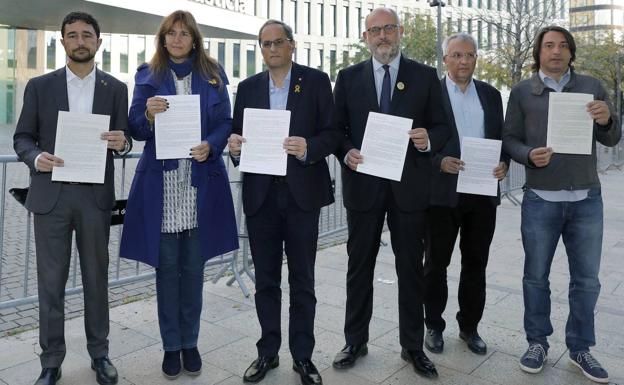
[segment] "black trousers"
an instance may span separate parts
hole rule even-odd
[[[43,368],[60,368],[66,353],[64,333],[64,309],[65,287],[68,278],[71,259],[72,234],[75,229],[80,262],[80,268],[84,293],[85,329],[88,352],[92,358],[98,358],[108,355],[109,314],[108,303],[108,272],[109,256],[108,251],[111,211],[100,209],[96,204],[92,186],[64,184],[55,207],[50,213],[34,215],[39,304],[39,337],[42,350],[40,360]]]
[[[457,235],[460,233],[461,270],[458,293],[459,311],[456,316],[460,330],[468,332],[476,331],[484,309],[486,293],[486,269],[491,241],[495,230],[496,210],[489,197],[469,194],[460,194],[458,204],[455,208],[432,206],[427,210],[427,246],[425,256],[425,283],[426,287],[425,306],[427,328],[441,331],[445,329],[446,323],[442,316],[446,306],[448,297],[447,276],[447,268],[450,263]]]
[[[365,343],[369,341],[369,325],[373,309],[373,283],[376,258],[379,250],[381,233],[386,215],[393,249],[398,280],[400,345],[409,350],[422,350],[424,330],[423,325],[423,298],[424,294],[423,271],[424,227],[424,211],[403,212],[396,205],[389,184],[386,184],[371,210],[364,212],[348,210],[347,215],[349,236],[347,246],[348,258],[346,311],[344,331],[347,345],[355,345]]]
[[[255,268],[256,287],[255,300],[257,313],[262,332],[260,339],[257,343],[258,355],[272,357],[278,354],[281,343],[281,305],[282,301],[281,282],[283,252],[287,254],[288,278],[290,295],[289,320],[289,345],[292,357],[296,360],[310,359],[315,345],[314,324],[316,300],[314,285],[314,271],[318,234],[318,223],[320,210],[304,211],[297,206],[285,182],[281,181],[273,183],[265,202],[255,215],[246,217],[252,256]]]

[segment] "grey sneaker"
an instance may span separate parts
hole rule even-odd
[[[585,352],[575,353],[570,353],[569,360],[576,366],[581,369],[581,370],[585,376],[593,381],[600,383],[608,383],[609,379],[607,371],[602,367],[600,363],[593,357],[589,351]]]
[[[547,352],[541,344],[530,344],[529,347],[520,360],[520,368],[524,371],[530,373],[538,373],[542,370],[544,363],[547,359]]]

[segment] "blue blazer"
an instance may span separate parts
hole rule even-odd
[[[147,65],[143,63],[139,68],[135,77],[135,86],[129,116],[129,130],[134,139],[146,142],[136,170],[129,195],[119,254],[123,257],[139,261],[158,267],[163,201],[163,171],[172,169],[172,162],[157,160],[153,128],[145,116],[146,100],[155,95],[176,95],[175,87],[172,75],[168,72],[163,80],[154,77]],[[223,149],[231,132],[231,108],[226,87],[227,79],[222,72],[223,86],[212,84],[198,76],[193,77],[193,91],[200,94],[201,114],[201,138],[210,144],[211,152],[207,160],[203,162],[192,161],[192,185],[197,188],[197,214],[201,251],[205,260],[228,252],[238,248],[237,228],[228,176],[222,157]]]
[[[307,141],[307,156],[305,162],[301,162],[293,155],[288,155],[286,181],[289,189],[300,210],[309,211],[331,204],[334,200],[326,157],[333,152],[339,140],[339,133],[336,128],[334,104],[332,98],[331,84],[327,75],[321,71],[292,63],[290,86],[286,109],[291,111],[289,135],[304,137]],[[265,71],[239,83],[234,112],[233,132],[244,135],[242,131],[244,108],[270,109],[269,92],[269,72]],[[261,174],[245,173],[243,181],[243,206],[246,216],[254,215],[262,205],[268,193],[273,176]]]

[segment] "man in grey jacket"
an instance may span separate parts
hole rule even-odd
[[[550,293],[548,276],[558,241],[562,237],[567,253],[570,272],[569,306],[570,310],[566,326],[566,344],[570,352],[570,361],[581,369],[585,376],[597,382],[608,382],[608,374],[589,352],[589,347],[595,345],[594,324],[594,311],[600,289],[598,275],[601,255],[603,224],[603,210],[600,186],[596,168],[596,140],[606,146],[616,146],[621,136],[621,127],[603,87],[597,79],[575,73],[572,65],[576,49],[572,35],[565,28],[550,26],[539,31],[533,51],[533,77],[519,83],[512,89],[507,109],[503,137],[504,149],[515,161],[525,165],[526,181],[522,207],[521,231],[525,255],[523,289],[525,310],[524,327],[529,347],[520,360],[521,369],[532,374],[541,371],[549,348],[547,337],[554,332],[550,320]],[[546,145],[548,118],[549,95],[555,92],[566,92],[592,94],[594,100],[586,105],[587,114],[593,119],[593,137],[590,155],[558,153]]]

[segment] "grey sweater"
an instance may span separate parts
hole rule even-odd
[[[555,91],[546,87],[536,72],[530,79],[520,82],[512,88],[507,108],[503,133],[503,148],[516,162],[526,165],[526,187],[535,189],[556,191],[561,190],[575,190],[599,187],[600,183],[597,172],[596,140],[606,146],[614,146],[619,142],[621,135],[621,127],[612,105],[605,90],[596,78],[577,74],[571,70],[571,77],[562,92],[585,93],[594,95],[594,99],[606,101],[611,112],[611,119],[605,127],[594,122],[592,151],[591,155],[553,154],[549,164],[545,167],[537,168],[529,160],[529,154],[532,149],[546,146],[549,97],[549,93]]]

